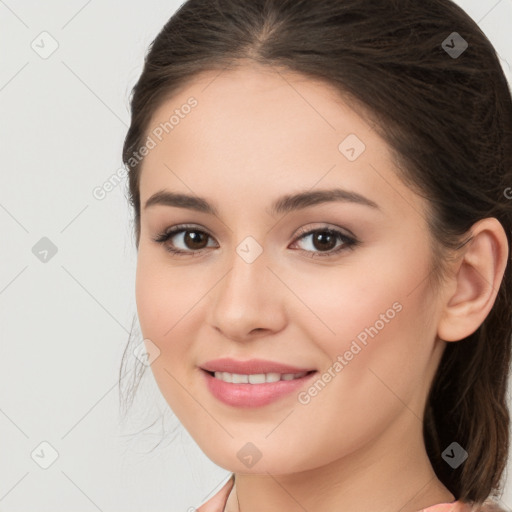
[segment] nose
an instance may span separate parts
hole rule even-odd
[[[212,327],[226,337],[235,341],[243,341],[278,332],[285,327],[286,320],[284,303],[286,299],[285,288],[282,283],[268,267],[271,263],[266,256],[265,251],[250,263],[234,250],[228,263],[230,269],[212,290],[209,306],[209,322]]]

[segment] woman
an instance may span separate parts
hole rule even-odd
[[[472,19],[451,1],[375,0],[189,0],[174,14],[151,45],[131,100],[132,119],[123,149],[134,213],[138,256],[136,286],[138,316],[153,375],[167,403],[207,456],[234,474],[218,494],[198,508],[199,512],[349,511],[454,512],[493,509],[507,459],[509,419],[506,397],[511,347],[512,277],[509,261],[512,226],[512,202],[507,192],[512,183],[512,100],[494,48]]]

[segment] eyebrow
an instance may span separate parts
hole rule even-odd
[[[306,208],[315,205],[330,202],[341,202],[352,203],[367,206],[375,209],[380,210],[379,206],[373,201],[358,193],[338,188],[334,189],[311,191],[305,191],[283,196],[277,199],[271,206],[271,215],[276,215]],[[144,208],[146,209],[154,205],[163,205],[189,209],[218,216],[218,211],[216,207],[205,199],[197,196],[171,192],[164,190],[160,190],[151,196],[146,202]]]

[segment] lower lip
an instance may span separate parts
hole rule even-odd
[[[312,372],[300,378],[286,381],[282,380],[276,382],[259,384],[235,384],[226,382],[216,378],[206,371],[201,370],[205,377],[207,386],[211,393],[220,401],[228,405],[238,407],[260,407],[269,404],[290,393],[299,389],[314,376],[317,372]]]

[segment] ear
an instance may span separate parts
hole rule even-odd
[[[484,321],[492,308],[499,290],[508,260],[509,254],[508,241],[502,225],[496,218],[486,218],[474,224],[471,229],[472,239],[461,249],[462,255],[457,261],[452,276],[446,285],[446,296],[444,300],[438,327],[438,337],[445,341],[458,341],[474,333]]]

